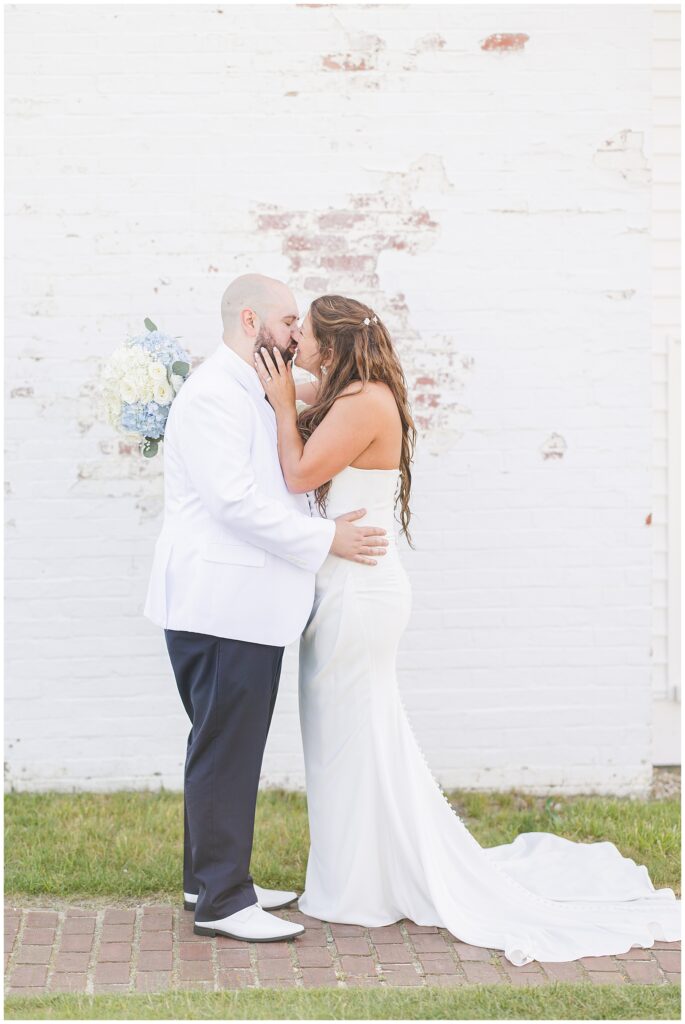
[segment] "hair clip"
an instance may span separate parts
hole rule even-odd
[[[363,323],[368,326],[371,322],[371,318],[367,317],[363,319]],[[373,319],[372,317],[374,323],[378,323],[378,317],[374,315]]]

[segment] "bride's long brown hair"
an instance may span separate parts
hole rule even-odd
[[[325,295],[313,300],[310,310],[312,329],[323,361],[331,358],[321,382],[315,402],[300,414],[298,424],[303,440],[308,439],[349,385],[356,382],[360,383],[359,393],[368,381],[381,381],[387,384],[393,393],[402,422],[402,444],[400,464],[400,487],[395,503],[400,503],[401,532],[405,535],[409,544],[413,547],[408,527],[411,516],[409,501],[411,485],[411,466],[416,440],[416,431],[409,407],[406,379],[386,327],[371,309],[359,301],[338,295]],[[328,481],[315,490],[317,507],[323,515],[332,481]],[[363,322],[367,317],[370,321],[368,325]]]

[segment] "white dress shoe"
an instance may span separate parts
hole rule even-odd
[[[258,903],[263,910],[272,910],[281,909],[295,902],[298,898],[297,893],[289,891],[271,890],[263,888],[255,884],[254,887]],[[197,900],[197,894],[192,894],[184,892],[184,910],[194,910]]]
[[[295,902],[298,898],[297,893],[290,891],[272,890],[263,888],[254,884],[255,893],[260,907],[265,910],[272,910],[281,909]]]
[[[194,934],[211,936],[220,935],[244,941],[260,942],[281,941],[291,939],[305,931],[304,926],[283,920],[263,910],[258,903],[254,904],[218,921],[194,922]]]

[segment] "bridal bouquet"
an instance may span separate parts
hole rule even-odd
[[[163,439],[166,422],[171,404],[190,371],[190,356],[175,339],[159,331],[154,323],[146,318],[144,322],[147,332],[129,340],[115,350],[103,368],[101,379],[102,395],[107,419],[117,431],[139,437],[141,453],[149,459],[158,453],[159,442]]]

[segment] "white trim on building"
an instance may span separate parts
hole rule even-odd
[[[652,263],[653,499],[651,526],[653,533],[652,722],[652,761],[658,765],[680,763],[680,687],[681,665],[680,628],[680,401],[680,130],[680,8],[676,5],[653,6],[652,233]]]

